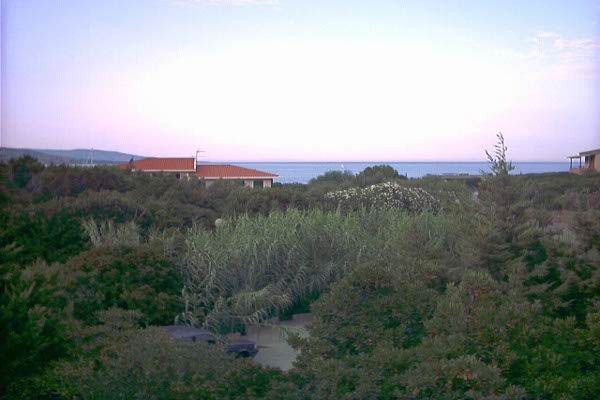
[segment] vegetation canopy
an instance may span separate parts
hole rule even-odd
[[[480,180],[451,181],[439,176],[408,180],[389,166],[374,166],[358,174],[329,172],[304,185],[276,185],[269,189],[248,189],[222,181],[204,189],[197,181],[108,168],[45,167],[29,156],[0,165],[0,397],[10,399],[111,399],[116,398],[235,399],[596,399],[600,388],[600,176],[560,174],[514,175],[501,133],[494,151],[488,154],[491,172]],[[291,370],[284,372],[230,356],[220,344],[186,343],[172,339],[160,326],[177,323],[207,328],[217,335],[244,333],[250,326],[272,323],[273,318],[288,318],[296,312],[312,312],[307,336],[290,336],[288,341],[300,352]]]

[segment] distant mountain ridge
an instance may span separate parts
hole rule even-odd
[[[28,149],[0,147],[0,162],[6,162],[12,159],[27,155],[35,158],[43,164],[89,164],[93,162],[95,164],[113,164],[127,162],[133,158],[135,160],[146,158],[142,156],[114,151],[82,149],[65,150],[49,149]]]

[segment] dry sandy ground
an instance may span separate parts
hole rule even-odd
[[[312,318],[311,314],[295,314],[292,320],[286,321],[273,320],[268,326],[254,327],[249,327],[245,338],[256,341],[259,351],[253,360],[260,364],[271,367],[279,368],[284,371],[289,370],[297,356],[297,352],[287,343],[286,339],[287,333],[296,333],[305,337],[308,333],[305,327]]]

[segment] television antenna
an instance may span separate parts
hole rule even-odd
[[[201,157],[201,153],[205,153],[206,152],[198,149],[196,151],[195,160],[196,166],[199,162],[199,158]]]

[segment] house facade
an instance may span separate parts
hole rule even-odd
[[[253,188],[270,188],[277,175],[253,169],[230,165],[203,164],[196,167],[196,175],[207,187],[220,180],[238,181],[246,187]]]
[[[600,172],[600,149],[587,151],[581,152],[580,151],[579,155],[567,157],[570,159],[570,173],[582,174],[588,172]]]
[[[210,164],[198,164],[195,158],[192,157],[188,158],[150,158],[139,160],[133,160],[128,163],[119,164],[117,168],[135,171],[139,171],[147,173],[166,173],[175,175],[179,179],[190,179],[194,177],[200,180],[207,187],[220,180],[235,181],[248,188],[270,188],[274,180],[278,175],[262,171],[232,165]]]

